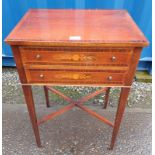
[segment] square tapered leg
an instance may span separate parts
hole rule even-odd
[[[112,137],[110,147],[110,149],[113,149],[116,139],[120,126],[123,115],[125,108],[127,99],[129,94],[130,88],[121,88],[121,92],[119,100],[119,102],[116,115],[113,129]]]
[[[30,118],[32,125],[36,140],[36,142],[39,148],[40,146],[41,148],[41,144],[39,130],[37,121],[37,117],[36,115],[34,103],[33,98],[31,86],[22,86],[26,102]]]

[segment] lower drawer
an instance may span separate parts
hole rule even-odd
[[[41,70],[31,69],[27,69],[26,72],[27,79],[28,83],[42,83],[61,84],[75,84],[79,85],[92,84],[112,84],[123,85],[125,76],[125,72],[121,71],[116,72],[112,71],[111,72],[107,71],[79,71],[61,70]]]

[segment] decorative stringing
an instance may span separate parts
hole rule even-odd
[[[111,81],[111,82],[106,81],[108,82],[97,81],[99,80],[91,81],[93,80],[89,81],[85,81],[82,83],[82,81],[79,81],[71,80],[69,81],[65,81],[66,85],[68,82],[68,84],[73,82],[73,84],[79,84],[79,83],[83,84],[83,83],[86,84],[123,84],[124,82],[123,81],[115,82]],[[37,82],[36,83],[40,83],[38,82],[45,83],[55,83],[59,82],[60,83],[64,83],[64,80],[59,79],[58,81],[53,81],[55,80],[49,81],[39,80],[39,79],[36,81],[37,80],[33,80],[34,81],[32,82],[32,80],[30,80],[28,81],[33,83]]]
[[[129,65],[123,64],[104,64],[100,65],[102,64],[97,64],[93,63],[93,66],[104,66],[102,67],[107,66],[119,66],[126,67]],[[72,65],[81,66],[92,66],[92,64],[91,64],[87,63],[89,64],[84,64],[79,62],[78,64],[73,62],[72,61]],[[47,62],[46,63],[44,62],[39,62],[40,63],[39,64],[46,65],[44,64],[49,65],[54,65],[52,66],[56,65],[60,65],[60,63],[53,63],[55,64]],[[61,63],[61,65],[70,65],[70,63]],[[38,62],[33,62],[33,64],[36,64],[37,66]],[[28,64],[31,62],[27,62],[24,64]]]
[[[43,47],[38,48],[33,47],[35,48],[29,47],[24,47],[26,46],[20,48],[26,50],[27,50],[31,51],[29,50],[38,51],[42,51],[46,50],[47,51],[52,51],[50,52],[55,51],[63,51],[61,52],[66,51],[70,52],[69,51],[77,52],[77,50],[80,52],[103,52],[101,51],[106,52],[130,52],[134,49],[132,48],[122,48],[124,49],[120,48],[99,48],[85,47],[87,48],[79,47],[73,47],[75,48],[67,47],[45,47],[47,48]]]
[[[68,44],[73,43],[77,44],[76,43],[82,44],[80,43],[99,43],[104,44],[108,43],[113,44],[118,43],[122,44],[121,43],[123,44],[128,43],[135,43],[133,42],[138,43],[142,43],[147,41],[145,40],[128,40],[127,42],[124,40],[108,40],[110,41],[106,40],[79,40],[81,41],[77,40],[60,40],[62,39],[58,40],[54,40],[55,39],[51,40],[48,40],[49,43],[55,43],[55,45],[62,43],[63,44],[67,43]],[[44,40],[40,39],[34,40],[36,39],[30,39],[27,41],[32,42],[30,41],[35,42],[45,42]],[[26,41],[26,39],[19,39],[21,40],[17,39],[9,39],[6,41],[18,41],[16,42],[20,41],[18,42],[22,41]]]
[[[27,70],[38,71],[50,71],[48,70],[55,71],[61,71],[59,72],[64,71],[71,71],[82,72],[80,73],[85,72],[95,72],[93,73],[98,72],[107,72],[110,73],[108,72],[115,73],[124,73],[127,71],[125,70],[116,70],[118,71],[114,70],[97,70],[99,69],[93,70],[86,70],[82,69],[84,70],[77,69],[79,70],[75,69],[29,69]]]

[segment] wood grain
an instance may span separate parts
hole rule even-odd
[[[113,131],[112,136],[110,147],[110,149],[113,149],[115,142],[120,126],[121,122],[124,112],[127,100],[129,94],[130,88],[121,88],[121,92],[119,100],[119,102],[116,115],[115,120]]]
[[[126,85],[132,85],[133,79],[135,75],[136,70],[140,57],[140,53],[141,55],[142,48],[138,47],[137,49],[137,46],[134,50],[134,53],[133,51],[132,55],[129,67],[128,72],[126,75],[126,82],[125,80]]]
[[[37,117],[36,115],[34,102],[32,92],[31,86],[22,86],[24,95],[25,97],[25,99],[27,106],[29,114],[33,129],[36,140],[36,142],[39,148],[40,146],[41,148],[41,143],[40,139],[39,128],[37,122]]]
[[[26,83],[27,81],[24,69],[22,59],[20,53],[19,47],[17,46],[11,46],[12,51],[14,56],[14,58],[16,65],[19,77],[19,78],[22,83]]]
[[[83,65],[77,64],[79,65],[72,65],[74,64],[68,65],[62,65],[64,64],[56,65],[48,65],[40,63],[38,64],[32,63],[34,64],[25,64],[23,65],[25,69],[32,69],[47,70],[67,70],[65,71],[70,70],[75,70],[79,71],[81,70],[96,71],[109,71],[113,72],[117,71],[120,72],[124,72],[128,71],[129,67],[127,66],[113,66],[107,65],[109,66],[103,66],[89,65],[85,64]]]
[[[110,72],[99,72],[91,71],[93,72],[83,70],[83,71],[78,72],[76,71],[67,71],[61,70],[57,71],[53,70],[26,70],[28,83],[64,83],[77,84],[81,84],[81,85],[86,83],[89,84],[106,84],[110,83],[114,85],[117,84],[121,84],[122,86],[124,82],[124,78],[125,74],[124,73]],[[111,76],[111,80],[110,78]]]
[[[119,46],[124,45],[129,47],[134,46],[147,46],[148,42],[147,40],[132,19],[126,10],[76,10],[42,9],[30,9],[27,13],[5,40],[7,43],[15,45],[34,45],[57,46],[78,45],[85,46],[86,44],[92,46],[97,46],[97,44],[101,46]],[[68,39],[72,36],[80,36],[81,40],[72,40]]]
[[[88,49],[80,50],[77,49],[76,51],[72,50],[71,48],[67,51],[63,49],[59,49],[57,50],[50,48],[29,48],[31,49],[25,48],[20,48],[22,57],[23,63],[33,63],[56,64],[76,64],[95,65],[121,65],[128,66],[128,65],[130,61],[133,50],[129,48],[127,49],[122,49],[117,48],[111,49],[106,49],[98,50],[100,49],[92,50]]]

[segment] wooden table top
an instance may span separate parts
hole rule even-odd
[[[105,46],[133,46],[140,47],[148,45],[148,41],[138,27],[134,22],[126,10],[69,10],[47,9],[30,9],[25,15],[17,25],[6,39],[6,42],[12,45],[44,45],[49,46],[61,44],[65,45],[72,44],[78,44],[83,45],[81,44],[87,43],[87,45],[93,45],[99,44]]]

